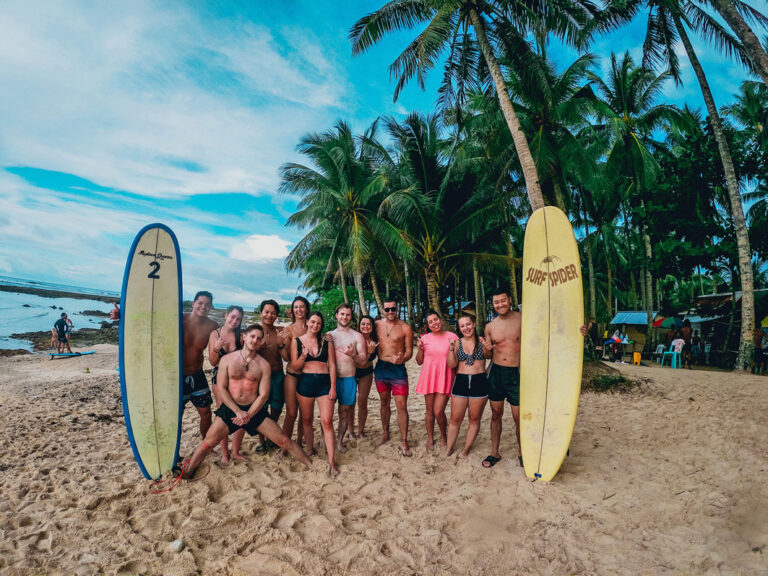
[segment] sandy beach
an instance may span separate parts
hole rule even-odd
[[[252,461],[223,469],[213,466],[203,480],[183,483],[168,493],[152,494],[133,459],[124,428],[117,372],[117,346],[101,344],[93,356],[53,361],[39,355],[0,358],[0,441],[4,449],[0,469],[0,574],[168,574],[295,575],[352,574],[768,574],[768,465],[765,435],[768,425],[768,378],[702,370],[689,371],[620,365],[621,373],[644,382],[629,394],[583,394],[570,456],[552,484],[530,483],[518,465],[511,414],[505,414],[501,462],[488,471],[479,465],[489,450],[490,410],[486,410],[480,436],[467,462],[425,453],[424,400],[413,393],[409,401],[414,457],[399,457],[396,442],[374,450],[380,431],[378,395],[371,394],[368,438],[350,442],[348,452],[339,456],[341,477],[329,480],[322,455],[307,472],[292,460],[254,454],[254,439],[243,444]],[[181,452],[188,455],[199,442],[197,413],[186,411]],[[170,551],[169,544],[178,538],[185,542],[181,552]],[[410,366],[413,392],[418,367]]]

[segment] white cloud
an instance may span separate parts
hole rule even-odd
[[[267,26],[234,20],[216,21],[194,12],[193,7],[137,2],[102,5],[90,3],[48,3],[44,11],[26,2],[5,3],[0,18],[0,61],[5,87],[0,93],[0,109],[19,112],[4,115],[0,164],[37,167],[72,173],[110,187],[155,196],[193,195],[198,193],[243,191],[254,194],[272,193],[278,185],[277,166],[294,157],[293,149],[302,133],[329,126],[351,93],[343,70],[325,56],[320,42],[294,32],[279,38]],[[172,157],[203,167],[199,172],[163,160]]]
[[[290,251],[291,242],[283,239],[276,235],[251,235],[243,241],[232,246],[229,252],[229,257],[237,260],[249,262],[262,262],[267,260],[282,259],[286,257]]]

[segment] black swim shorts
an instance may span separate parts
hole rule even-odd
[[[368,375],[373,374],[374,370],[373,365],[363,368],[356,368],[356,372],[355,377],[358,379],[362,378]]]
[[[489,391],[489,384],[484,372],[470,375],[466,374],[457,374],[453,383],[451,391],[451,395],[455,397],[468,398],[484,398],[488,397]]]
[[[519,406],[520,392],[520,382],[519,367],[506,367],[493,364],[489,373],[489,399],[492,401],[502,401],[506,399],[511,406]]]
[[[185,375],[183,383],[183,406],[190,400],[196,408],[203,408],[211,406],[213,401],[206,377],[203,371],[201,370],[191,375]]]
[[[328,395],[330,392],[331,383],[329,374],[303,373],[297,385],[297,394],[304,397],[311,398],[315,398]]]
[[[258,432],[258,428],[268,416],[267,406],[263,406],[259,412],[252,416],[248,423],[244,426],[239,426],[233,423],[233,419],[237,416],[226,404],[222,404],[214,413],[227,425],[230,435],[240,429],[244,429],[250,436],[255,436]],[[251,406],[248,405],[244,406],[238,404],[240,409],[247,412]]]

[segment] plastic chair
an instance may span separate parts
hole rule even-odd
[[[661,361],[662,356],[665,352],[666,348],[664,344],[659,344],[656,349],[653,355],[657,363],[660,363]]]
[[[675,369],[675,368],[679,369],[681,361],[681,353],[674,351],[667,351],[663,353],[661,360],[661,367],[663,367],[665,358],[668,356],[670,357],[670,364],[671,368]]]
[[[634,352],[633,355],[633,365],[637,365],[640,366],[641,364],[642,354],[639,352]]]

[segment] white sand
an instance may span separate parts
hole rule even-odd
[[[480,435],[468,462],[424,453],[423,398],[413,394],[409,400],[414,458],[399,457],[394,406],[391,445],[373,450],[381,429],[375,389],[370,398],[369,436],[338,457],[342,473],[337,480],[328,479],[322,454],[308,472],[292,461],[253,454],[254,439],[243,443],[252,460],[223,470],[211,465],[209,475],[199,482],[181,484],[169,493],[153,495],[133,459],[123,425],[115,346],[99,345],[94,356],[51,361],[41,355],[0,359],[0,574],[312,574],[768,574],[768,378],[713,372],[621,366],[620,371],[649,381],[630,395],[583,394],[570,456],[552,484],[530,483],[518,465],[511,414],[506,413],[501,462],[489,471],[479,465],[489,451],[490,409],[486,410]],[[186,410],[181,452],[189,455],[199,441],[197,413]],[[179,538],[186,544],[181,552],[171,552],[168,545]]]

